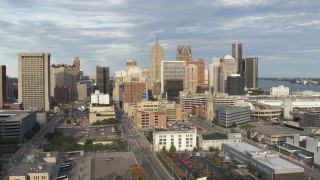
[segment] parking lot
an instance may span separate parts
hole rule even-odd
[[[127,176],[130,169],[130,166],[136,163],[132,155],[128,154],[125,155],[121,156],[94,157],[91,161],[91,179],[96,179],[100,178],[107,179],[115,179],[113,178],[117,175],[123,176],[126,179]],[[113,160],[108,160],[111,159]]]

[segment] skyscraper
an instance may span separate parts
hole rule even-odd
[[[242,66],[243,65],[242,62],[242,44],[237,43],[233,43],[235,44],[232,44],[232,57],[236,60],[237,64],[237,73],[242,75],[243,77],[243,72],[244,70]]]
[[[220,59],[215,57],[212,64],[210,64],[210,70],[209,74],[210,74],[209,80],[210,86],[211,88],[213,85],[214,91],[215,92],[226,93],[227,83],[227,77],[231,75],[232,74],[236,74],[237,72],[237,65],[236,61],[232,56],[228,55],[227,55]]]
[[[196,92],[197,87],[198,83],[198,68],[197,66],[193,64],[190,64],[186,66],[185,85],[186,88],[185,89],[186,92],[194,92],[192,93]]]
[[[162,62],[161,73],[161,91],[163,92],[167,92],[168,100],[172,101],[179,96],[179,92],[185,90],[185,80],[186,62],[182,61],[164,61]]]
[[[96,69],[96,90],[99,90],[101,94],[102,93],[107,94],[109,93],[109,88],[110,90],[109,85],[110,87],[109,78],[110,80],[109,75],[109,67],[103,67],[97,66]]]
[[[150,68],[149,68],[151,73],[150,74],[150,78],[152,82],[155,82],[156,80],[160,80],[161,76],[161,62],[166,59],[165,58],[163,49],[160,43],[158,41],[152,46],[150,56]]]
[[[18,102],[23,103],[23,108],[26,109],[49,111],[50,109],[50,59],[51,55],[48,53],[19,53],[18,56]]]
[[[178,45],[177,48],[176,56],[176,60],[181,61],[192,61],[192,55],[191,46],[189,45]]]
[[[55,90],[60,91],[61,89],[60,90],[61,87],[69,89],[70,92],[68,94],[71,96],[67,99],[62,100],[65,102],[67,101],[69,102],[70,100],[73,101],[77,99],[77,84],[78,70],[76,66],[77,65],[58,64],[54,65],[53,63],[50,68],[50,88],[51,86],[50,93],[52,97],[54,97],[57,102],[59,102],[58,99],[62,99],[55,96],[56,95],[62,93],[56,93]]]
[[[6,95],[7,94],[6,91],[7,86],[6,83],[7,78],[6,75],[6,66],[2,65],[0,65],[0,109],[3,108],[3,105],[6,101],[7,100]]]
[[[80,74],[81,76],[80,72],[81,68],[80,67],[80,61],[79,57],[75,57],[73,63],[73,64],[76,68],[77,77],[77,81],[81,80],[80,79]]]
[[[246,82],[246,87],[250,89],[254,89],[258,88],[258,57],[253,57],[255,58],[245,58],[243,61],[244,71],[244,75]]]

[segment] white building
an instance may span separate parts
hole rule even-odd
[[[196,147],[197,146],[196,141],[197,135],[196,128],[186,131],[155,131],[153,134],[153,148],[154,152],[161,151],[164,146],[168,151],[170,149],[171,145],[175,146],[177,151],[186,151],[184,150],[192,151],[194,147]]]
[[[274,153],[270,151],[265,151],[258,148],[247,143],[242,142],[240,143],[233,143],[223,144],[223,151],[224,155],[231,159],[234,159],[242,164],[247,164],[247,166],[250,162],[253,166],[256,172],[260,171],[265,173],[267,180],[281,180],[286,179],[295,180],[299,180],[303,179],[304,173],[304,168],[301,167],[283,159],[279,157],[279,153]]]
[[[281,96],[289,96],[289,87],[285,87],[281,85],[282,86],[274,87],[270,88],[270,95]]]
[[[210,147],[214,148],[218,148],[220,151],[222,148],[222,144],[225,143],[237,143],[242,141],[242,138],[241,133],[230,133],[224,134],[218,133],[214,133],[212,134],[203,134],[199,135],[199,139],[198,144],[199,142],[199,148],[203,150],[209,150]]]
[[[91,94],[91,104],[110,104],[110,98],[109,94],[104,94],[99,92],[99,90],[96,90],[95,93]]]
[[[320,145],[320,135],[312,135],[308,136],[304,135],[295,135],[286,138],[286,142],[281,145],[283,146],[280,146],[281,149],[288,152],[292,154],[297,154],[297,155],[302,161],[310,163],[314,163],[318,165],[320,165],[320,151],[319,153]]]

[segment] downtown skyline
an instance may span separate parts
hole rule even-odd
[[[317,59],[320,53],[319,38],[320,11],[315,7],[319,7],[320,2],[291,0],[285,2],[278,0],[248,0],[240,1],[234,0],[198,1],[174,2],[170,1],[152,2],[140,0],[135,1],[121,0],[102,1],[98,0],[89,2],[82,0],[75,2],[53,1],[39,1],[31,0],[19,2],[4,0],[0,4],[3,9],[0,13],[0,36],[2,40],[0,44],[0,64],[7,65],[7,75],[11,77],[18,77],[18,62],[17,54],[25,52],[47,52],[52,55],[51,64],[66,63],[71,65],[75,55],[80,57],[81,67],[86,75],[95,75],[95,66],[105,66],[110,67],[111,77],[114,71],[124,69],[126,59],[133,59],[137,61],[139,67],[148,67],[150,62],[150,49],[159,36],[159,42],[163,47],[166,60],[175,60],[177,45],[187,44],[191,46],[193,59],[204,58],[207,70],[213,58],[232,54],[232,43],[243,43],[243,57],[259,57],[259,77],[319,77],[317,70]]]

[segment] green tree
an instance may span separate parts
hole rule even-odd
[[[70,109],[68,108],[65,108],[63,111],[67,117],[68,113],[69,114]]]
[[[71,124],[71,120],[69,119],[67,119],[66,122],[66,124]]]
[[[164,158],[167,154],[167,151],[164,145],[162,148],[162,155]]]
[[[254,165],[250,162],[248,162],[247,167],[248,171],[252,173],[254,172]]]
[[[193,150],[193,152],[198,152],[198,148],[196,147],[194,147]]]
[[[170,147],[169,152],[172,154],[176,152],[176,147],[172,144]]]
[[[117,175],[113,178],[116,180],[124,180],[123,176]]]
[[[187,179],[190,180],[195,180],[195,179],[192,174],[193,173],[190,173]]]

